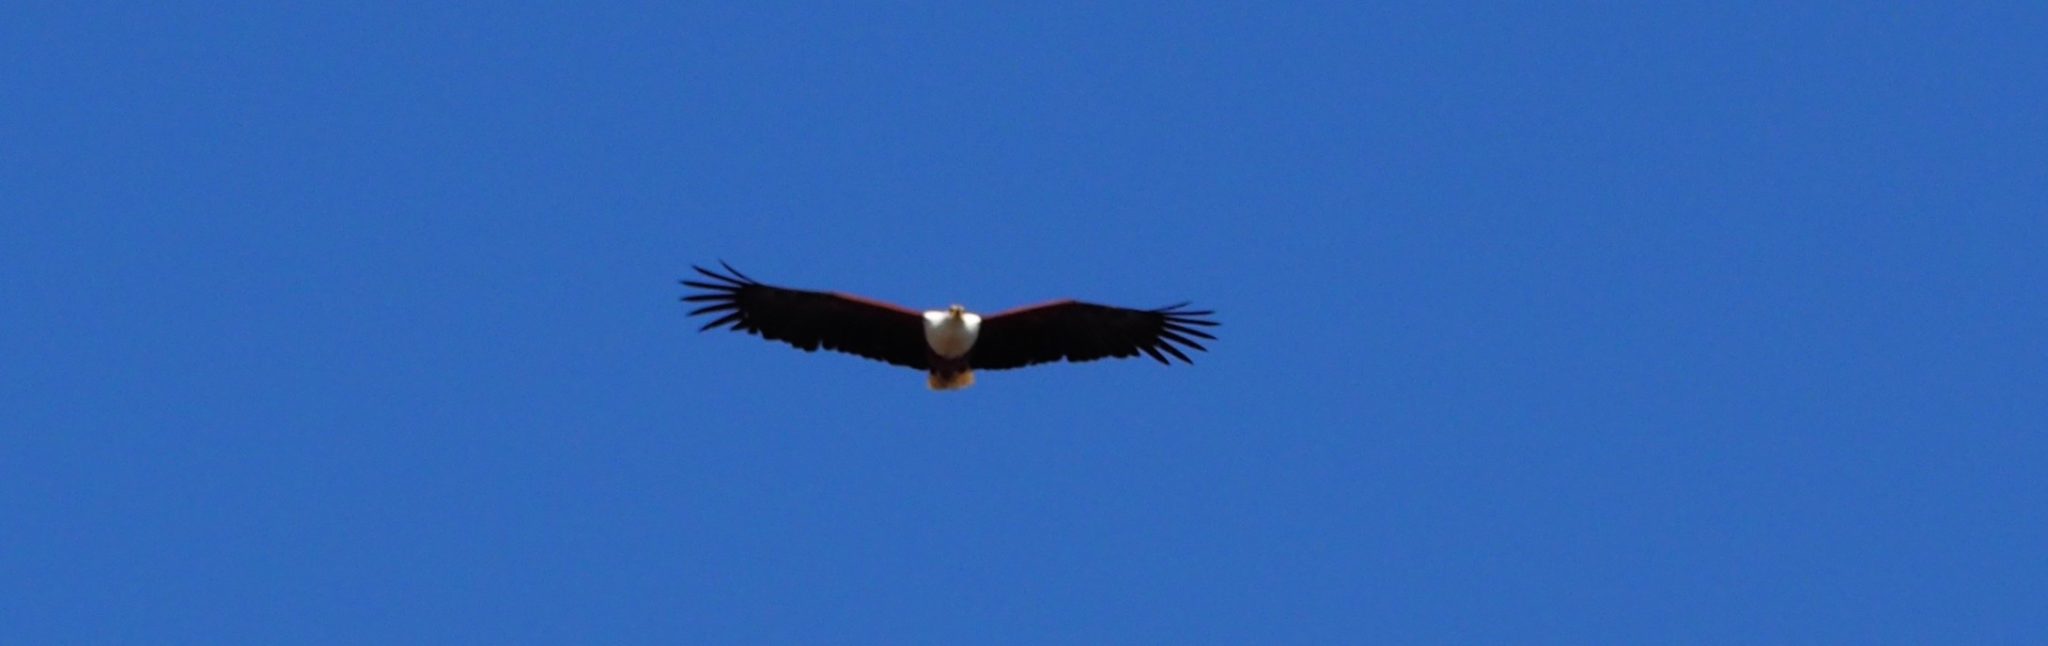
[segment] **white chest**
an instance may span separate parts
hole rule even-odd
[[[924,333],[928,346],[941,357],[956,358],[966,354],[973,346],[978,334],[981,317],[970,313],[963,313],[956,317],[947,312],[937,311],[924,312]]]

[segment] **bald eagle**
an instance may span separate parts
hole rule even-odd
[[[955,390],[973,384],[973,369],[1002,370],[1064,360],[1074,362],[1145,355],[1170,366],[1169,357],[1192,364],[1179,346],[1206,351],[1193,337],[1215,340],[1197,327],[1217,326],[1210,311],[1185,310],[1187,302],[1155,309],[1129,309],[1063,299],[981,317],[956,304],[944,310],[919,312],[883,302],[839,293],[790,289],[759,283],[722,262],[725,274],[694,266],[695,271],[714,282],[682,280],[683,285],[704,291],[683,296],[682,301],[709,303],[688,313],[692,316],[723,313],[698,331],[724,326],[811,352],[822,348],[928,372],[928,386],[934,390]]]

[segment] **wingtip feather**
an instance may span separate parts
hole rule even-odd
[[[1164,365],[1171,365],[1171,362],[1166,359],[1158,350],[1151,346],[1139,346],[1139,349],[1152,358]]]
[[[731,276],[722,275],[710,270],[694,265],[691,267],[700,274],[707,277],[729,284],[730,287],[744,286],[746,282]]]
[[[695,316],[707,313],[731,309],[738,309],[739,303],[727,302],[725,303],[716,303],[696,309],[688,313],[686,316]]]
[[[1188,364],[1192,364],[1192,360],[1179,350],[1169,343],[1161,343],[1156,346],[1161,349]]]
[[[1162,326],[1164,330],[1198,337],[1211,340],[1217,340],[1214,336],[1205,332],[1195,329],[1170,323]]]
[[[733,275],[747,282],[758,282],[733,267],[725,261],[720,258],[719,264]]]
[[[727,314],[706,324],[698,330],[701,332],[730,323],[737,323],[743,318],[744,314],[743,312],[734,311]]]
[[[1207,349],[1199,343],[1171,332],[1162,331],[1159,336],[1163,339],[1184,345],[1200,351],[1207,351]]]

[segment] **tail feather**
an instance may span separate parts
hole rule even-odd
[[[932,390],[938,391],[963,389],[974,384],[973,371],[964,370],[959,372],[947,374],[934,371],[928,373],[928,387]]]

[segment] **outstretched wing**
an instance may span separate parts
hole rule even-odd
[[[697,267],[692,269],[716,282],[680,281],[685,285],[706,291],[682,297],[684,301],[710,303],[692,311],[688,315],[724,313],[699,329],[701,331],[720,326],[788,344],[808,352],[822,348],[912,368],[927,369],[928,352],[920,313],[890,304],[842,294],[788,289],[759,283],[721,262],[729,276]]]
[[[1190,336],[1213,340],[1211,335],[1195,328],[1219,325],[1205,318],[1214,312],[1184,310],[1186,303],[1150,310],[1128,309],[1067,300],[1008,311],[985,317],[968,358],[971,367],[979,369],[1006,369],[1063,360],[1081,362],[1111,357],[1132,357],[1142,353],[1170,366],[1168,355],[1187,363],[1193,363],[1175,344],[1198,350],[1207,350]]]

